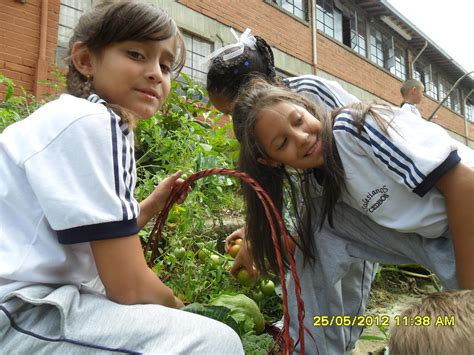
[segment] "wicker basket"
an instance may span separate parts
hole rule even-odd
[[[285,280],[284,266],[282,261],[281,252],[277,238],[275,224],[272,217],[272,213],[279,225],[280,230],[283,231],[282,236],[287,250],[290,250],[290,242],[287,230],[279,213],[268,195],[257,181],[245,173],[235,170],[214,168],[201,171],[192,175],[188,178],[177,188],[173,189],[163,209],[158,216],[153,228],[148,238],[147,243],[144,249],[145,254],[151,250],[151,257],[148,265],[153,267],[153,263],[156,258],[156,252],[158,247],[158,243],[170,209],[182,194],[197,180],[205,176],[218,175],[226,175],[236,177],[242,181],[250,185],[254,190],[263,204],[268,221],[269,220],[279,268],[279,275],[282,287],[283,305],[284,324],[282,332],[282,343],[283,347],[280,351],[285,354],[290,353],[294,350],[294,346],[289,334],[289,323],[290,319],[288,308],[287,290]],[[295,292],[298,308],[299,333],[300,349],[301,353],[304,353],[304,333],[305,329],[303,321],[304,315],[304,305],[301,296],[301,289],[298,277],[296,273],[295,261],[292,253],[288,253],[289,257],[290,267],[295,283]]]

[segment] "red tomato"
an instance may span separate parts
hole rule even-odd
[[[241,248],[241,245],[237,244],[233,244],[229,249],[229,253],[232,258],[234,258],[236,257],[238,253]]]

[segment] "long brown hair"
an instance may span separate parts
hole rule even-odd
[[[174,37],[176,41],[176,45],[178,52],[172,67],[174,75],[178,75],[186,60],[186,51],[182,34],[171,17],[163,10],[148,3],[136,1],[104,1],[81,16],[72,36],[69,42],[69,51],[65,60],[68,65],[68,71],[66,79],[68,93],[81,98],[86,98],[94,92],[88,79],[77,70],[71,59],[71,50],[75,42],[81,42],[90,50],[99,55],[104,48],[114,43],[128,41],[159,41]],[[122,118],[133,121],[133,113],[117,105],[110,105]]]
[[[295,218],[295,229],[300,237],[293,240],[302,251],[306,260],[314,260],[314,246],[312,225],[322,225],[326,220],[333,226],[333,211],[345,187],[345,178],[344,169],[335,144],[333,133],[333,121],[341,109],[326,114],[305,97],[282,87],[275,86],[259,78],[252,78],[240,91],[233,108],[232,117],[235,134],[240,143],[239,169],[247,173],[257,180],[268,193],[281,214],[283,210],[285,194],[290,200],[291,210]],[[323,146],[324,166],[320,168],[306,171],[295,171],[284,166],[270,166],[259,163],[258,158],[268,158],[255,137],[255,124],[262,110],[279,102],[290,102],[305,108],[322,123],[321,137]],[[270,226],[261,203],[253,189],[244,184],[243,192],[246,209],[246,236],[250,243],[253,257],[259,271],[265,274],[270,270],[277,272],[278,268],[274,247],[270,235]],[[372,115],[378,124],[386,131],[387,124],[373,109],[373,105],[357,104],[348,106],[360,133],[367,114]],[[321,190],[321,209],[318,213],[311,198],[315,189]],[[279,240],[280,248],[284,250],[283,241]],[[312,174],[317,175],[318,187]]]

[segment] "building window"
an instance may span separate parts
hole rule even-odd
[[[436,76],[432,73],[431,65],[427,65],[417,70],[421,75],[421,80],[425,87],[425,93],[430,97],[436,100],[438,100],[438,84]],[[442,99],[441,96],[440,99]]]
[[[414,70],[413,76],[414,74],[414,79],[416,79],[420,81],[422,83],[424,83],[424,74],[417,66]]]
[[[56,53],[56,63],[60,66],[65,66],[64,59],[68,52],[69,40],[73,34],[73,30],[80,17],[83,13],[91,8],[93,4],[93,0],[61,0],[60,5],[60,9],[58,29],[58,37]]]
[[[406,63],[405,54],[404,50],[398,47],[395,47],[394,56],[394,65],[390,68],[390,72],[402,80],[406,80]]]
[[[371,29],[370,36],[370,57],[371,61],[380,66],[389,69],[395,65],[394,59],[393,48],[393,38],[384,34],[376,29]]]
[[[316,7],[317,28],[324,33],[364,56],[366,56],[366,27],[365,22],[360,19],[357,13],[347,8],[340,9],[335,6],[333,0],[317,0]]]
[[[305,21],[308,21],[307,0],[272,0],[275,4],[294,15],[295,16]]]
[[[444,78],[440,78],[439,81],[439,100],[442,101],[447,95],[451,88],[451,86]],[[443,105],[449,108],[451,108],[451,95],[446,98],[446,99],[443,103]]]
[[[333,0],[317,0],[317,28],[331,37],[341,42],[342,42],[342,13],[333,6]]]
[[[456,113],[461,114],[461,104],[460,100],[459,89],[455,89],[450,95],[451,103],[451,109],[456,112]]]
[[[465,116],[469,122],[474,123],[474,108],[472,103],[468,102],[467,102],[465,106]]]
[[[188,33],[184,33],[184,36],[187,54],[186,62],[183,68],[182,72],[191,77],[195,81],[200,84],[206,84],[207,68],[207,63],[202,63],[202,59],[211,53],[213,49],[213,44],[210,42],[199,37],[192,35]]]
[[[351,35],[351,48],[361,55],[365,57],[366,55],[366,24],[359,17],[358,19],[357,13],[353,14],[350,19]]]

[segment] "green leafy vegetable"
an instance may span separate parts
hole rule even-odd
[[[230,315],[230,311],[227,307],[217,306],[205,305],[198,303],[192,303],[182,308],[182,310],[201,315],[217,320],[224,323],[229,326],[235,331],[239,334],[239,327],[236,321]]]
[[[274,347],[275,342],[272,336],[266,333],[259,335],[251,334],[247,334],[242,337],[242,342],[245,354],[248,355],[264,355],[268,354],[272,349],[272,353],[277,353],[279,349]]]
[[[230,316],[235,319],[238,324],[242,334],[245,334],[254,331],[259,334],[265,329],[265,322],[263,316],[260,311],[257,304],[250,298],[242,294],[232,295],[224,295],[219,296],[209,303],[212,304],[210,305],[227,307],[230,311]]]

